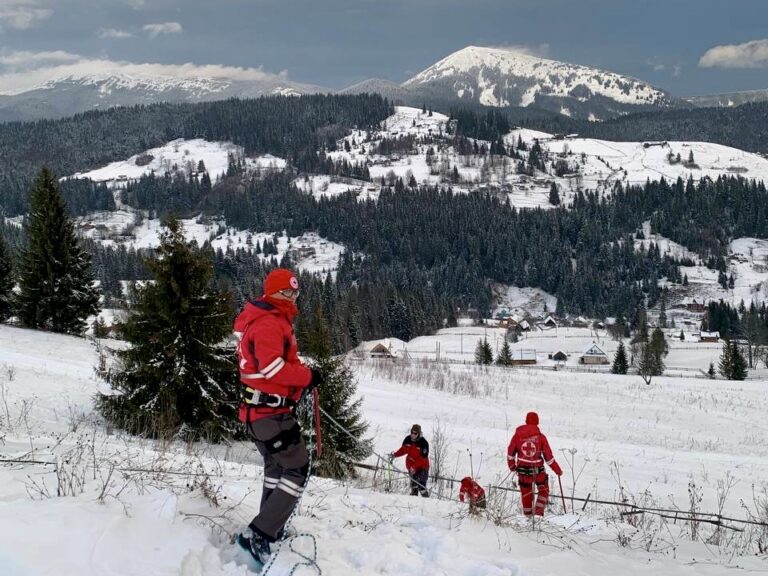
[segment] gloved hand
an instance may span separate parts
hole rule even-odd
[[[312,374],[310,382],[306,388],[308,392],[309,392],[320,386],[324,383],[324,378],[320,372],[320,371],[315,368],[311,368],[311,372]]]
[[[556,461],[553,461],[553,462],[551,466],[552,471],[558,476],[561,476],[563,472],[559,465]]]
[[[394,460],[394,452],[391,452],[387,454],[387,458],[390,463]]]
[[[513,473],[516,471],[517,466],[515,462],[513,461],[508,461],[508,464],[510,472]]]

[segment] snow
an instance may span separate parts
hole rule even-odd
[[[482,104],[496,106],[520,105],[527,106],[533,102],[537,93],[567,97],[576,86],[586,87],[591,93],[602,95],[625,104],[650,104],[663,102],[666,98],[665,93],[637,79],[593,68],[536,57],[521,51],[510,48],[496,48],[469,46],[448,56],[405,82],[403,87],[414,87],[437,80],[456,78],[456,86],[462,84],[462,78],[477,76],[477,84],[482,90],[479,100]],[[514,77],[530,79],[535,84],[528,89],[520,102],[511,102],[496,97],[493,93],[495,85],[486,80],[484,72],[489,70],[501,77]]]
[[[122,161],[113,162],[101,168],[85,172],[79,172],[65,178],[87,178],[97,182],[105,182],[112,187],[118,187],[131,180],[137,180],[141,177],[153,173],[160,175],[178,170],[186,174],[197,171],[198,162],[202,160],[213,183],[227,171],[229,154],[239,159],[244,157],[243,147],[227,142],[210,142],[200,138],[188,140],[182,139],[173,140],[162,146],[150,149]],[[286,165],[286,160],[269,155],[252,158],[245,158],[246,168],[256,171],[266,169],[283,170]],[[143,158],[147,160],[150,155],[152,160],[145,164]]]
[[[548,312],[554,312],[557,308],[557,297],[551,295],[539,288],[522,288],[500,284],[495,284],[493,288],[495,306],[494,315],[500,312],[505,311],[511,314],[525,315],[527,313],[540,315],[544,315]]]
[[[180,220],[187,241],[196,241],[199,247],[208,241],[213,249],[255,251],[257,243],[262,246],[265,240],[273,241],[277,235],[277,254],[268,255],[260,254],[262,260],[276,258],[278,262],[290,251],[295,265],[299,270],[322,273],[335,270],[340,256],[345,250],[344,246],[327,240],[312,232],[307,232],[297,237],[287,237],[284,233],[264,232],[254,233],[227,227],[224,219],[207,219],[200,217]],[[159,247],[159,238],[162,227],[162,221],[158,219],[140,218],[137,225],[137,213],[121,210],[111,212],[93,213],[86,217],[77,219],[77,223],[83,236],[99,240],[102,244],[111,246],[122,245],[127,248],[142,249]]]
[[[237,442],[230,447],[153,442],[106,430],[92,408],[93,393],[106,389],[93,373],[97,352],[88,340],[0,326],[0,458],[22,458],[59,463],[59,484],[52,466],[0,464],[0,574],[11,576],[54,574],[58,576],[245,576],[249,573],[227,536],[243,528],[257,509],[263,470],[251,445]],[[506,483],[505,449],[514,428],[529,410],[537,410],[564,473],[564,492],[599,499],[617,499],[620,491],[665,507],[687,508],[689,481],[702,490],[701,511],[715,511],[718,481],[734,480],[722,511],[738,518],[754,506],[753,495],[765,495],[768,466],[768,428],[761,423],[767,408],[763,381],[730,382],[658,377],[648,388],[638,377],[529,370],[364,361],[353,364],[377,453],[386,453],[398,446],[411,424],[420,422],[429,441],[440,427],[447,441],[444,465],[449,475],[461,477],[469,472],[469,450],[474,456],[475,477],[484,485]],[[719,575],[737,567],[742,574],[759,574],[765,570],[765,556],[733,555],[735,548],[689,541],[686,523],[666,522],[662,532],[638,530],[621,520],[614,509],[591,504],[577,514],[562,514],[555,482],[553,505],[544,522],[533,529],[518,516],[517,494],[509,494],[510,515],[504,526],[466,515],[453,490],[433,486],[433,498],[425,499],[372,490],[370,475],[346,484],[312,477],[294,523],[297,532],[313,534],[317,543],[317,564],[324,574],[363,574],[508,576],[558,574],[612,576],[616,574]],[[270,575],[287,576],[302,559],[288,549],[281,551]],[[312,559],[312,540],[300,536],[294,547]],[[81,478],[84,485],[73,490],[68,478]],[[295,574],[318,572],[299,566]],[[57,486],[68,495],[56,497]]]
[[[345,193],[350,192],[356,195],[359,201],[370,199],[377,199],[381,190],[380,184],[351,178],[347,178],[324,175],[306,175],[296,179],[292,182],[298,189],[308,193],[317,199],[325,197],[331,198]]]

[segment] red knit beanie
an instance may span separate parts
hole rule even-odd
[[[264,282],[264,294],[268,296],[284,290],[290,289],[295,290],[299,290],[299,283],[293,272],[287,269],[277,268],[270,272],[267,276]]]
[[[539,417],[537,413],[535,412],[529,412],[526,416],[526,424],[531,425],[538,425],[539,423]]]

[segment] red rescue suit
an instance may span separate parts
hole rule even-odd
[[[248,389],[265,394],[263,403],[241,403],[238,415],[240,421],[248,422],[269,416],[291,412],[290,405],[269,406],[264,403],[276,404],[275,399],[286,398],[293,402],[299,402],[303,389],[311,382],[312,372],[299,359],[296,339],[293,332],[292,321],[298,311],[294,303],[264,296],[254,301],[248,302],[235,321],[234,328],[235,334],[241,338],[237,347],[240,381],[244,388],[244,395],[251,399],[253,394]]]
[[[523,510],[525,516],[530,516],[534,513],[533,500],[533,484],[537,485],[537,495],[535,507],[535,515],[543,516],[549,495],[548,477],[544,467],[545,462],[558,476],[562,475],[562,470],[554,458],[546,436],[540,432],[538,425],[532,424],[525,424],[517,428],[510,442],[508,449],[508,465],[511,472],[517,472]]]
[[[405,437],[400,448],[391,455],[396,458],[405,455],[407,460],[405,462],[408,472],[412,474],[416,472],[429,469],[430,465],[428,456],[429,454],[429,446],[427,441],[420,435],[415,441],[410,435]]]
[[[466,497],[468,498],[470,505],[482,508],[486,508],[486,497],[484,489],[475,480],[468,476],[462,479],[459,495],[459,501],[464,502]]]

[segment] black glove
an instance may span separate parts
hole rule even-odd
[[[310,382],[306,388],[307,392],[310,392],[324,383],[324,378],[320,372],[316,368],[311,368],[312,377]]]

